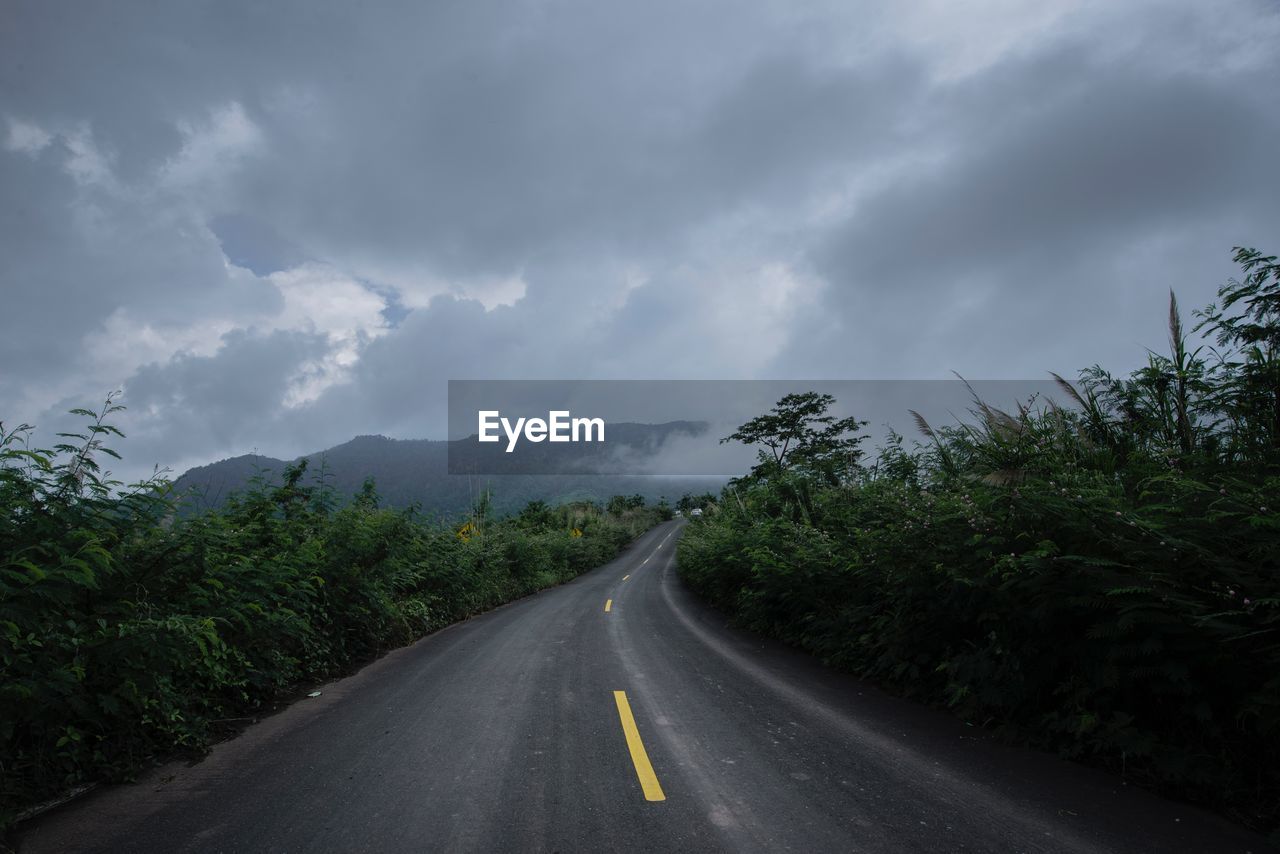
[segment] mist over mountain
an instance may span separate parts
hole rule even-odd
[[[306,483],[328,483],[343,502],[359,491],[367,478],[373,479],[383,505],[398,507],[418,506],[429,516],[456,516],[467,512],[484,489],[489,490],[494,511],[501,515],[515,512],[534,499],[554,503],[576,500],[604,501],[614,494],[641,495],[650,503],[665,499],[673,503],[683,494],[718,491],[726,479],[722,477],[674,477],[670,476],[535,474],[449,475],[450,442],[442,440],[394,439],[379,435],[362,435],[328,449],[286,460],[255,454],[246,454],[188,470],[175,481],[175,489],[188,512],[217,507],[257,477],[278,480],[286,466],[307,460]],[[636,424],[609,425],[615,444],[642,450],[657,450],[667,438],[699,429],[693,422],[672,422],[658,425]]]

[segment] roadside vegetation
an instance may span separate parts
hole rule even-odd
[[[219,508],[192,515],[176,512],[167,481],[158,477],[124,490],[102,468],[119,433],[109,422],[119,408],[110,398],[100,411],[77,410],[89,425],[49,451],[29,448],[30,427],[0,430],[0,831],[29,806],[89,781],[127,779],[157,756],[202,752],[218,737],[313,683],[454,622],[575,576],[610,559],[635,537],[672,512],[666,506],[646,507],[643,497],[618,497],[603,508],[587,502],[556,506],[533,502],[517,515],[495,520],[484,494],[466,521],[446,524],[423,520],[414,511],[382,508],[373,482],[343,503],[331,489],[305,481],[305,464],[287,468],[277,480],[262,476]]]
[[[1280,821],[1280,264],[1254,250],[1238,249],[1243,278],[1221,287],[1217,304],[1195,314],[1206,345],[1193,348],[1171,295],[1168,354],[1150,354],[1146,366],[1123,378],[1092,367],[1061,387],[1060,401],[1029,400],[1003,410],[975,398],[968,423],[946,426],[917,421],[925,441],[909,448],[898,436],[873,453],[860,447],[860,422],[829,417],[830,397],[810,393],[791,395],[728,438],[762,448],[753,472],[729,484],[710,513],[688,527],[678,547],[680,572],[690,586],[748,628],[773,635],[906,696],[951,709],[962,718],[1015,741],[1058,751],[1066,757],[1112,769],[1130,781],[1219,809],[1255,827],[1275,831]]]

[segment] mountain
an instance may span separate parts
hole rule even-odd
[[[453,517],[466,512],[485,488],[490,490],[493,509],[500,514],[516,512],[533,499],[556,503],[572,500],[604,501],[614,494],[642,495],[651,503],[664,498],[672,503],[685,493],[719,492],[726,479],[717,477],[654,477],[619,475],[538,475],[534,474],[448,475],[449,441],[393,439],[378,435],[364,435],[334,447],[287,461],[259,455],[244,455],[189,469],[174,484],[188,512],[221,505],[232,493],[244,490],[256,475],[276,482],[287,465],[308,460],[307,483],[317,483],[322,477],[343,501],[358,492],[366,478],[373,478],[383,505],[398,507],[419,506],[427,516]],[[669,434],[694,432],[703,426],[690,421],[655,425],[609,425],[619,438],[625,437],[627,445],[640,450],[656,449]]]

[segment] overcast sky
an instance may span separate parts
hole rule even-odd
[[[1277,184],[1280,5],[1272,1],[1138,2],[599,2],[69,2],[4,0],[0,15],[0,420],[57,424],[57,413],[124,388],[127,471],[187,466],[254,450],[287,457],[367,433],[426,438],[439,433],[447,378],[887,378],[1038,378],[1096,363],[1127,371],[1164,342],[1164,305],[1171,286],[1187,309],[1205,305],[1231,274],[1233,244],[1280,252],[1280,195]]]

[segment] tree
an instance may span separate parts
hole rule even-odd
[[[716,496],[709,492],[698,495],[693,495],[689,493],[685,493],[676,503],[676,509],[684,512],[688,512],[695,508],[704,508],[712,504],[716,501]]]
[[[721,444],[736,440],[748,445],[762,445],[759,455],[760,463],[752,469],[751,476],[765,479],[772,474],[795,470],[837,483],[843,474],[856,466],[863,453],[857,446],[866,437],[854,436],[867,422],[851,417],[837,419],[827,412],[836,399],[831,395],[810,391],[785,395],[769,413],[757,417],[740,426],[736,432],[722,439]]]
[[[547,503],[541,500],[534,500],[529,502],[520,512],[516,518],[517,525],[524,530],[543,530],[552,528],[555,524],[556,513]]]
[[[644,496],[637,494],[631,496],[615,495],[610,498],[606,506],[607,512],[616,515],[620,515],[631,509],[638,509],[643,508],[645,504]]]

